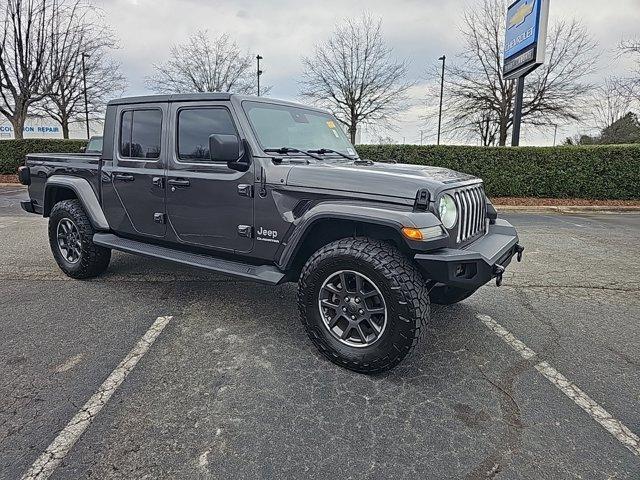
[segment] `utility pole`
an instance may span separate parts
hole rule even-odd
[[[553,144],[554,148],[556,146],[557,138],[558,125],[556,124],[553,126],[555,127],[554,132],[554,140]]]
[[[83,84],[84,92],[85,111],[86,129],[87,139],[91,138],[90,137],[89,113],[88,104],[88,99],[86,77],[86,72],[85,59],[91,56],[84,52],[81,54],[82,58]]]
[[[442,68],[441,87],[440,100],[439,115],[438,130],[437,141],[437,145],[440,145],[441,133],[442,113],[443,105],[444,83],[445,73],[446,55],[441,56],[438,61],[442,61]]]
[[[420,130],[420,145],[423,145],[423,140],[424,132],[425,132],[424,130]]]
[[[257,63],[257,96],[260,96],[260,78],[263,73],[263,72],[260,68],[260,62],[263,58],[259,53],[256,57]]]

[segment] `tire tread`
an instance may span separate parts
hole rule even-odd
[[[298,292],[298,303],[301,321],[311,340],[320,351],[334,363],[354,371],[371,374],[385,371],[394,367],[414,351],[425,340],[430,306],[427,284],[416,266],[393,245],[379,240],[359,237],[338,240],[321,248],[312,255],[303,268],[300,276]],[[397,294],[396,304],[403,312],[399,315],[399,319],[410,324],[411,339],[400,345],[393,343],[393,349],[384,356],[373,362],[361,362],[345,359],[329,347],[325,341],[316,334],[313,324],[309,321],[305,296],[307,291],[311,287],[308,282],[310,276],[323,260],[334,256],[349,256],[367,263],[372,266],[385,277],[390,284],[390,289]]]

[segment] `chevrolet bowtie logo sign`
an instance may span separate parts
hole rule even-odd
[[[546,43],[549,7],[550,0],[515,0],[508,8],[506,16],[504,54],[504,65],[503,72],[506,79],[515,79],[528,74],[544,63]]]
[[[508,22],[508,29],[516,27],[523,24],[529,15],[533,13],[536,0],[532,0],[523,4],[509,17]]]

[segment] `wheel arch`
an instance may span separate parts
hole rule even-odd
[[[309,257],[316,251],[323,246],[339,239],[353,237],[366,237],[390,242],[405,253],[411,250],[401,233],[403,227],[417,227],[417,221],[413,212],[398,211],[369,205],[361,205],[337,203],[319,205],[299,219],[280,256],[278,263],[283,271],[287,271],[289,279],[296,280]]]
[[[48,179],[45,185],[44,194],[43,217],[49,217],[54,205],[60,201],[67,200],[76,199],[80,201],[92,224],[95,230],[104,231],[109,230],[109,226],[96,195],[88,181],[84,179],[80,178],[64,176],[55,176]]]

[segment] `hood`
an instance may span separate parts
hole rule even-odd
[[[334,190],[406,198],[415,198],[418,190],[426,188],[432,193],[457,186],[455,184],[478,179],[476,177],[444,168],[428,166],[401,164],[375,163],[371,164],[360,164],[352,162],[328,160],[307,165],[299,165],[293,166],[288,175],[287,184],[293,186]]]

